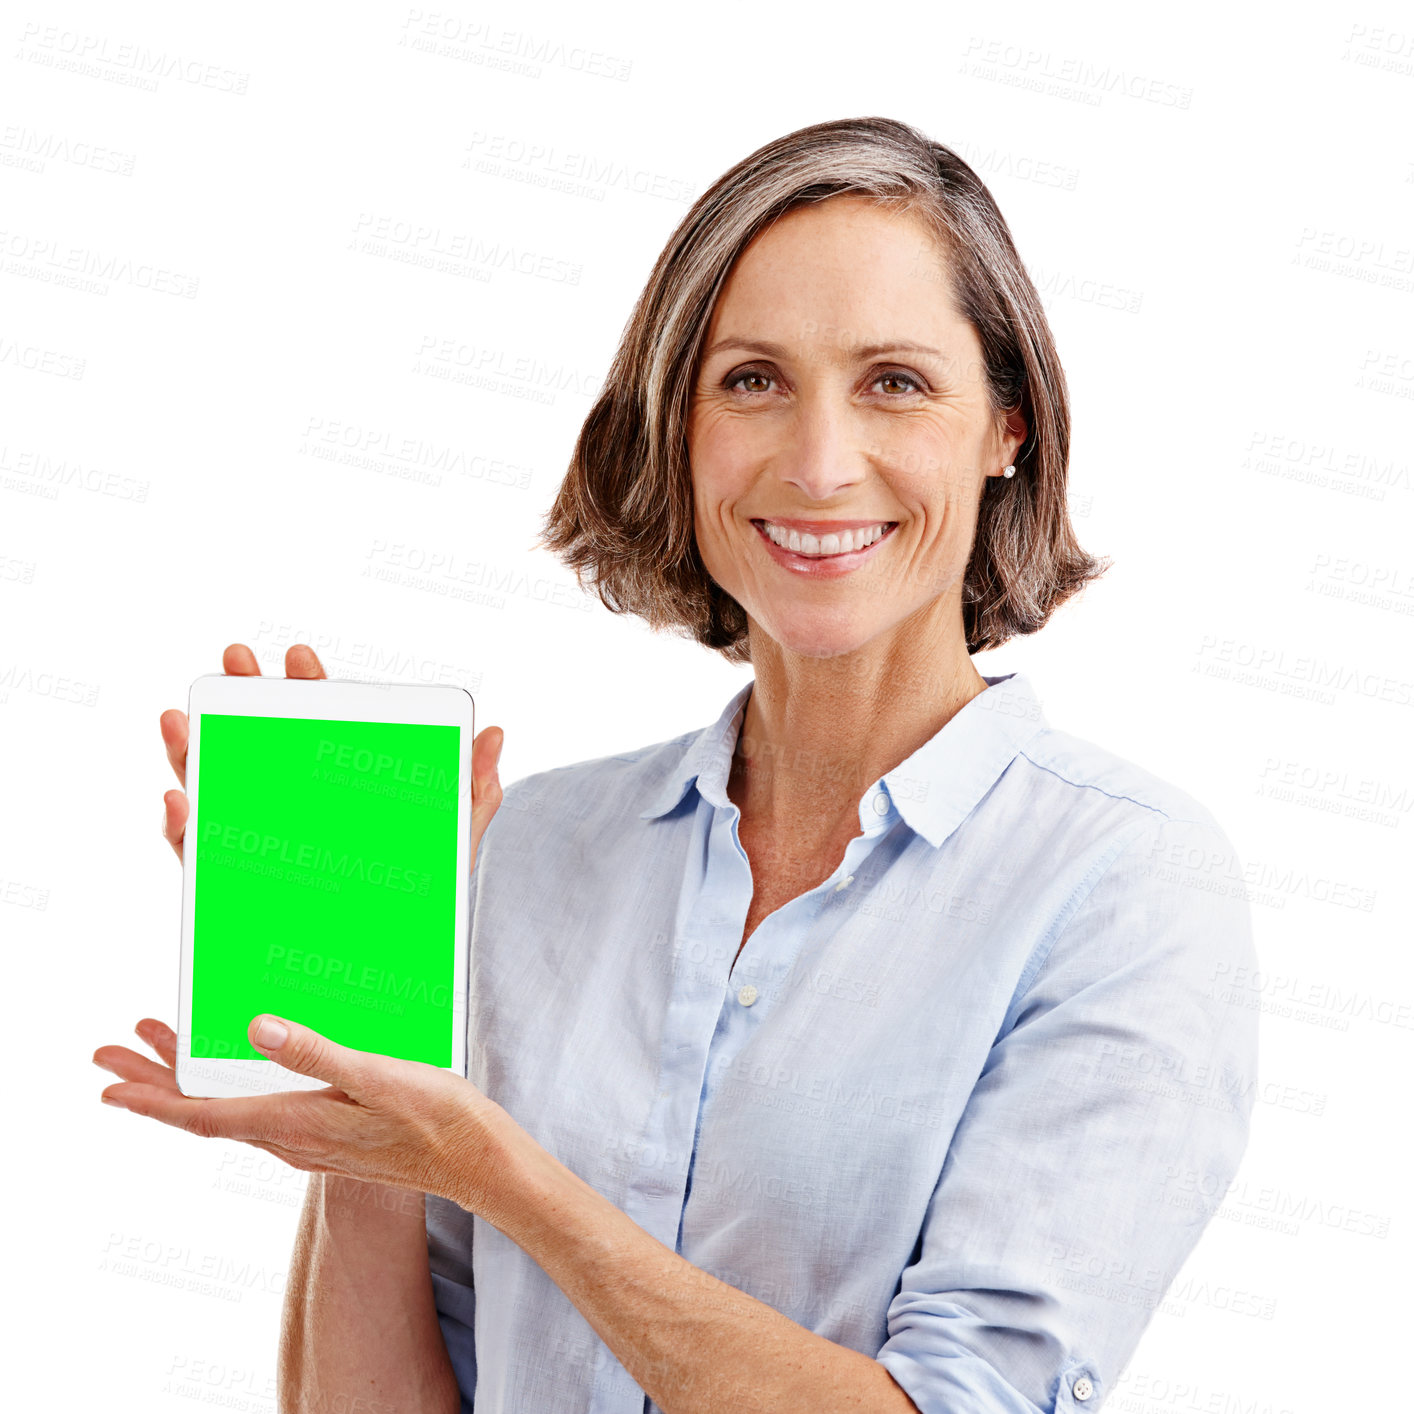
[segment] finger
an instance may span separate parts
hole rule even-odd
[[[136,1034],[154,1050],[165,1064],[174,1068],[176,1063],[176,1033],[164,1023],[154,1018],[142,1018],[135,1027]]]
[[[274,1134],[281,1133],[281,1095],[212,1099],[186,1096],[175,1087],[138,1081],[109,1085],[100,1096],[133,1112],[205,1138],[226,1138],[247,1141],[258,1138],[268,1142]]]
[[[326,674],[315,651],[307,644],[294,644],[286,651],[286,677],[313,679],[324,679]]]
[[[228,646],[223,653],[223,670],[228,675],[239,675],[243,676],[260,675],[259,665],[252,650],[244,644],[236,643]]]
[[[189,725],[187,715],[178,709],[168,709],[159,716],[159,727],[168,759],[181,786],[185,788],[185,771],[189,737]]]
[[[177,709],[168,709],[159,716],[159,727],[169,761],[182,789],[186,784],[186,766],[189,744],[189,720],[187,714]],[[229,675],[259,675],[259,667],[252,651],[244,644],[232,644],[223,652],[223,669]],[[169,799],[163,833],[180,859],[182,855],[182,838],[188,812],[184,800],[179,812]]]
[[[341,1046],[302,1024],[266,1012],[253,1018],[248,1028],[248,1039],[260,1053],[285,1068],[299,1074],[318,1078],[354,1097],[364,1094],[380,1058],[375,1054]]]
[[[111,1045],[98,1048],[93,1055],[94,1064],[123,1080],[144,1083],[175,1092],[177,1087],[173,1070],[125,1047]]]
[[[169,709],[160,715],[159,726],[169,760],[181,786],[185,788],[185,770],[189,739],[189,722],[187,714],[177,709]],[[244,644],[232,644],[223,652],[223,669],[229,675],[259,675],[259,667],[252,651]]]
[[[473,809],[483,805],[489,806],[491,814],[500,802],[499,760],[504,742],[504,732],[497,726],[488,726],[474,738],[472,749]]]
[[[187,797],[182,791],[169,791],[164,794],[164,817],[162,833],[176,853],[179,860],[183,857],[183,843],[185,830],[189,815],[189,802]]]

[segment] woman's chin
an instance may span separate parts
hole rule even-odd
[[[852,616],[830,615],[815,612],[795,615],[774,616],[764,621],[757,620],[756,626],[782,650],[798,656],[816,658],[831,658],[852,652],[866,644],[878,631],[877,626],[866,625]]]

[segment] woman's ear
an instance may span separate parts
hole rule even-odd
[[[1005,414],[1003,424],[1003,466],[1015,462],[1018,451],[1024,443],[1029,432],[1029,427],[1021,406],[1023,405],[1019,404]]]

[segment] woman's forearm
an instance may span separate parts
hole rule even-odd
[[[454,1414],[461,1407],[458,1387],[437,1319],[427,1254],[424,1195],[380,1184],[311,1173],[296,1239],[284,1301],[278,1369],[279,1414],[358,1408],[381,1414],[409,1411]]]
[[[555,1158],[510,1119],[496,1124],[488,1144],[502,1175],[489,1195],[484,1177],[471,1181],[467,1204],[528,1253],[570,1299],[633,1378],[666,1414],[829,1414],[866,1410],[873,1414],[917,1414],[916,1406],[878,1361],[811,1332],[760,1301],[708,1274],[665,1246]]]

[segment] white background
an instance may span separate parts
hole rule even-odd
[[[9,976],[7,1288],[23,1299],[6,1402],[18,1407],[272,1411],[281,1294],[304,1178],[254,1149],[199,1139],[100,1105],[96,1046],[130,1042],[139,1016],[174,1018],[181,871],[154,826],[169,775],[156,720],[238,640],[277,673],[291,641],[314,643],[332,675],[462,683],[506,734],[503,779],[664,738],[711,721],[748,671],[601,608],[533,540],[627,315],[656,255],[696,194],[761,143],[813,121],[878,113],[912,122],[968,159],[994,192],[1047,307],[1073,393],[1072,499],[1080,541],[1116,565],[1040,634],[976,659],[981,672],[1029,674],[1053,723],[1130,757],[1209,804],[1246,858],[1263,973],[1247,985],[1264,1013],[1259,1101],[1244,1169],[1110,1398],[1114,1410],[1313,1411],[1383,1407],[1403,1358],[1411,1250],[1405,1157],[1414,1001],[1408,945],[1414,800],[1411,515],[1414,27],[1394,4],[1291,13],[1208,3],[1166,13],[1025,6],[664,7],[157,6],[71,3],[6,9],[0,81],[0,714],[5,755],[0,911]]]

